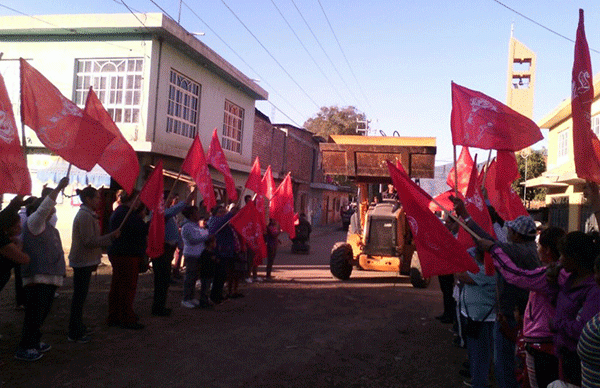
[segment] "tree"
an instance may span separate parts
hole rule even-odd
[[[524,187],[520,184],[525,180],[534,178],[543,174],[546,170],[546,149],[536,150],[522,151],[516,155],[519,171],[521,177],[513,183],[513,187],[519,194],[522,199],[523,197]],[[545,200],[546,188],[528,188],[525,195],[527,201],[536,200]]]
[[[359,113],[355,107],[349,106],[341,108],[337,106],[331,106],[329,107],[322,107],[315,117],[309,118],[304,124],[304,128],[317,135],[327,138],[331,135],[357,135],[356,131],[359,121],[366,121],[365,113]]]

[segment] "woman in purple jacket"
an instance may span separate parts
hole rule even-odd
[[[559,362],[559,376],[560,380],[577,386],[581,385],[581,371],[579,358],[576,352],[577,343],[582,330],[587,321],[600,311],[600,287],[594,282],[594,261],[600,250],[600,239],[598,234],[586,234],[582,232],[576,231],[568,234],[559,241],[559,249],[561,256],[559,266],[549,268],[543,267],[533,270],[524,270],[515,266],[507,255],[498,247],[488,240],[484,240],[479,243],[481,247],[491,252],[496,266],[508,282],[519,287],[547,295],[551,301],[555,301],[556,308],[554,317],[540,316],[533,325],[547,319],[548,326],[553,334],[554,350]]]

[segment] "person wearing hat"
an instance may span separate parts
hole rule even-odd
[[[511,335],[515,330],[517,324],[514,313],[516,307],[522,317],[528,300],[528,291],[522,289],[508,283],[501,274],[497,273],[497,301],[498,307],[497,318],[494,328],[494,370],[499,387],[518,388],[515,371],[515,342]],[[504,226],[507,231],[507,242],[502,242],[490,235],[479,226],[469,215],[462,200],[451,196],[457,216],[461,217],[470,229],[482,238],[493,241],[496,246],[500,247],[518,268],[529,270],[535,269],[541,265],[539,258],[535,241],[536,233],[536,225],[531,217],[522,215],[513,220],[504,222]]]

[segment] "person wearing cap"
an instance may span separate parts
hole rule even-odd
[[[510,333],[515,331],[517,324],[514,314],[516,307],[522,317],[528,300],[528,291],[508,283],[504,277],[497,273],[497,301],[498,307],[497,318],[494,329],[494,371],[499,387],[504,388],[518,388],[515,370],[515,343]],[[507,241],[503,242],[490,235],[471,219],[462,200],[455,197],[450,197],[455,206],[456,214],[463,219],[469,228],[482,238],[492,241],[507,255],[519,269],[532,270],[541,266],[535,241],[536,233],[536,225],[531,217],[522,215],[511,221],[505,221],[504,225],[507,232]],[[488,205],[488,209],[492,207]]]

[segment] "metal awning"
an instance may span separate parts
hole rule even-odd
[[[82,170],[72,165],[69,174],[70,184],[77,183],[82,186],[92,185],[97,188],[104,186],[110,187],[111,177],[97,164],[90,172]],[[38,180],[44,183],[51,182],[58,184],[61,179],[66,176],[69,167],[69,163],[59,158],[51,167],[39,170],[36,175]]]
[[[557,174],[545,174],[535,178],[526,181],[521,183],[521,185],[527,188],[537,188],[541,187],[552,188],[565,188],[570,185],[581,184],[585,183],[585,179],[578,178],[575,172],[569,172],[561,175]]]

